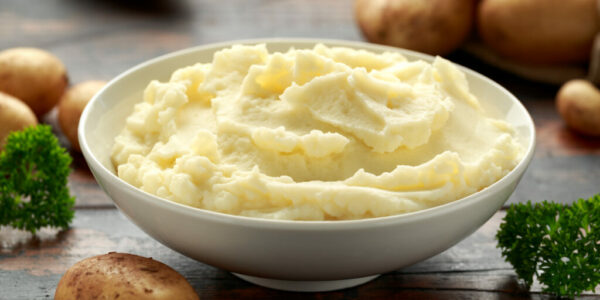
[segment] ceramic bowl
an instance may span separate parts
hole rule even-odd
[[[174,70],[199,62],[210,62],[215,51],[240,43],[247,44],[266,43],[269,51],[285,51],[291,48],[312,48],[316,43],[369,50],[375,52],[398,51],[411,60],[419,59],[430,62],[434,57],[407,50],[357,42],[304,39],[265,39],[259,40],[236,41],[195,47],[165,55],[143,63],[123,73],[108,83],[88,104],[81,117],[79,128],[79,139],[85,159],[98,182],[122,212],[134,223],[149,235],[173,250],[204,263],[229,271],[250,282],[277,289],[301,291],[322,291],[339,289],[357,285],[373,279],[379,274],[390,272],[426,259],[447,249],[475,231],[491,217],[511,195],[532,158],[535,138],[534,124],[526,109],[510,92],[491,80],[471,70],[461,67],[466,74],[472,92],[481,100],[484,107],[492,110],[515,127],[526,154],[522,160],[509,174],[490,186],[472,195],[444,205],[416,212],[379,218],[344,221],[288,221],[261,219],[230,215],[181,205],[144,192],[117,177],[109,156],[114,138],[122,129],[126,118],[132,111],[134,104],[140,101],[144,89],[151,80],[167,81]]]

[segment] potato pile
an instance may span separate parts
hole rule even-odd
[[[487,46],[500,55],[512,60],[536,64],[570,63],[588,61],[594,37],[600,26],[596,0],[456,0],[355,0],[355,17],[362,32],[369,41],[428,53],[434,55],[444,55],[458,48],[468,37],[475,26],[480,37]]]
[[[0,52],[0,150],[2,150],[6,138],[10,132],[21,130],[29,126],[36,125],[40,119],[60,102],[59,121],[62,129],[75,150],[80,151],[77,136],[77,127],[82,110],[92,97],[105,83],[94,81],[77,85],[65,93],[69,82],[65,66],[56,56],[44,50],[35,48],[11,48]]]

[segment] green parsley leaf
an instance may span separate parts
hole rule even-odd
[[[535,275],[543,286],[543,291],[557,296],[573,298],[585,291],[593,291],[600,283],[600,194],[586,200],[580,199],[571,206],[548,202],[533,204],[529,202],[525,204],[514,204],[509,208],[497,234],[498,246],[506,260],[513,265],[517,274],[529,287],[532,283]]]
[[[4,151],[0,153],[0,225],[9,225],[15,228],[28,230],[33,233],[38,229],[47,226],[66,228],[68,227],[74,215],[73,207],[75,199],[71,197],[67,185],[67,178],[70,172],[69,166],[72,160],[64,148],[60,147],[57,139],[52,133],[51,127],[47,125],[38,125],[23,130],[11,133],[7,138]]]

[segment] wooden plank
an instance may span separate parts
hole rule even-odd
[[[70,265],[83,258],[112,251],[124,251],[157,258],[171,265],[181,266],[183,272],[192,261],[170,250],[148,236],[115,209],[85,209],[76,211],[76,217],[70,229],[57,234],[55,230],[43,229],[33,239],[31,234],[6,228],[0,229],[0,241],[2,241],[0,270],[23,270],[34,276],[48,274],[62,274]],[[511,268],[502,259],[492,240],[504,212],[500,212],[475,233],[454,247],[441,254],[419,264],[403,269],[402,272],[413,274],[447,272],[484,271]]]
[[[387,274],[356,288],[326,293],[289,293],[262,288],[239,279],[226,271],[203,264],[176,253],[152,239],[136,227],[115,209],[78,210],[72,227],[67,231],[58,233],[44,228],[35,240],[28,234],[4,228],[0,230],[0,289],[11,299],[36,299],[52,296],[56,285],[64,272],[74,263],[84,258],[113,251],[132,253],[154,258],[169,265],[184,275],[203,299],[252,299],[256,298],[275,299],[279,298],[348,299],[361,299],[366,297],[376,299],[521,299],[525,290],[520,286],[510,265],[504,262],[495,246],[494,235],[504,214],[500,212],[475,233],[449,250],[418,264]],[[541,286],[535,285],[530,299],[545,299],[539,293]]]

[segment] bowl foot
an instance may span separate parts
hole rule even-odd
[[[374,279],[380,275],[375,275],[357,278],[338,280],[312,281],[304,281],[282,280],[250,276],[236,273],[231,273],[234,275],[244,280],[255,284],[261,286],[274,289],[286,291],[305,292],[321,292],[338,290],[358,286]]]

